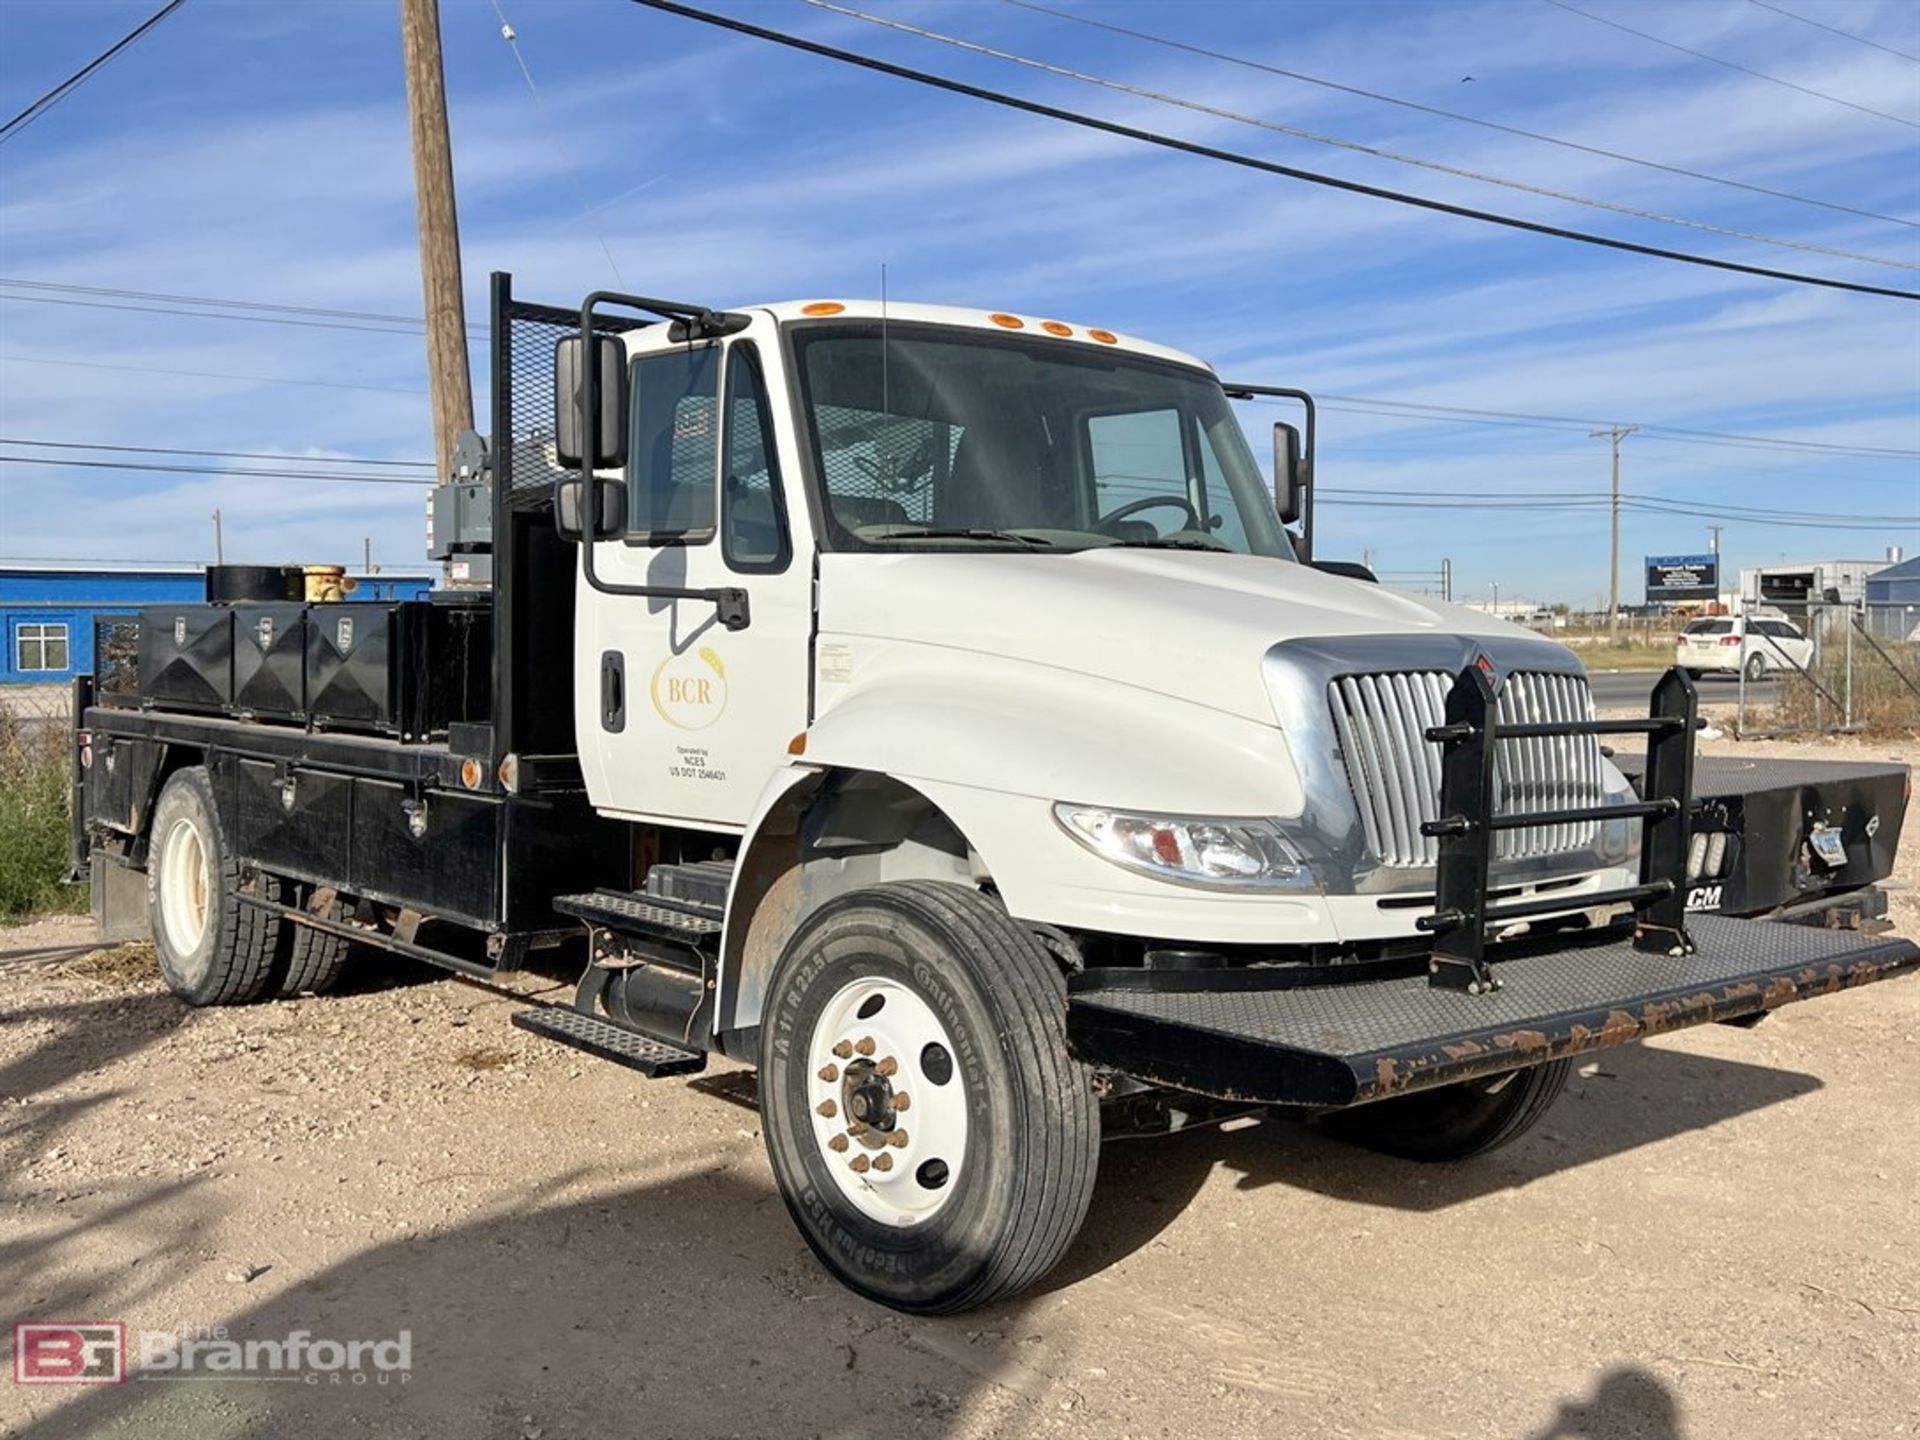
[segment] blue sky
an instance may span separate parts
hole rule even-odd
[[[520,294],[568,303],[619,274],[627,288],[725,303],[876,291],[883,261],[894,297],[1018,310],[1124,330],[1193,350],[1233,377],[1334,394],[1920,451],[1920,305],[1726,274],[1509,232],[1155,150],[834,65],[612,0],[500,0],[541,95],[530,95],[489,0],[442,0],[469,310],[484,321],[487,271],[512,269]],[[195,0],[0,150],[0,277],[409,315],[420,308],[403,84],[394,0]],[[1920,222],[1920,131],[1652,45],[1539,0],[1468,3],[1057,0],[1064,8],[1328,79],[1749,183]],[[431,453],[420,337],[51,304],[0,298],[0,436],[187,449],[411,459]],[[1920,265],[1920,229],[1748,193],[1396,108],[983,0],[868,4],[886,16],[1262,119],[1669,215]],[[211,510],[223,510],[229,560],[356,559],[364,536],[389,565],[421,559],[422,493],[406,487],[0,464],[0,554],[208,559]],[[1721,258],[1920,289],[1916,271],[1788,250],[1598,211],[1319,145],[1009,65],[788,0],[713,0],[713,8],[1019,94],[1354,179]],[[1626,489],[1700,504],[1916,517],[1904,531],[1725,524],[1729,566],[1920,546],[1920,460],[1822,455],[1634,436],[1625,443]],[[1320,551],[1411,573],[1453,560],[1458,592],[1595,603],[1607,584],[1603,511],[1349,507],[1327,498]],[[1340,408],[1324,415],[1320,484],[1346,492],[1596,497],[1607,487],[1607,447],[1579,429],[1416,421]],[[1581,8],[1876,110],[1920,121],[1920,65],[1738,0],[1581,0]],[[0,112],[11,114],[151,12],[155,0],[0,0]],[[1781,0],[1820,21],[1920,55],[1920,9],[1896,0]],[[1637,599],[1639,555],[1705,550],[1706,519],[1629,513],[1623,531],[1623,594]]]

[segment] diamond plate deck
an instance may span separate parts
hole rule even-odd
[[[1203,990],[1209,971],[1185,972],[1172,982],[1185,990],[1077,989],[1069,1001],[1068,1026],[1071,1046],[1082,1059],[1155,1082],[1230,1099],[1337,1107],[1452,1082],[1695,1025],[1759,1014],[1784,1004],[1887,978],[1920,964],[1920,949],[1902,939],[1714,916],[1689,918],[1698,953],[1677,959],[1636,951],[1625,937],[1495,959],[1502,990],[1482,997],[1431,987],[1424,976],[1285,989]]]
[[[706,1056],[623,1028],[601,1018],[554,1005],[516,1013],[509,1018],[516,1027],[628,1067],[653,1078],[695,1072],[705,1069]]]
[[[660,897],[599,890],[593,893],[557,897],[552,904],[555,910],[603,928],[690,943],[721,933],[720,919],[689,904]]]

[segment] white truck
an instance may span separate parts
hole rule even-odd
[[[576,312],[521,302],[495,277],[493,440],[469,439],[438,506],[440,547],[490,561],[494,583],[405,604],[305,603],[290,594],[151,609],[110,629],[78,705],[76,840],[104,925],[150,924],[167,984],[192,1005],[326,988],[357,941],[487,980],[524,966],[581,972],[573,1004],[531,1007],[515,1024],[656,1076],[689,1072],[716,1055],[757,1066],[765,1145],[792,1218],[827,1268],[860,1292],[907,1311],[951,1312],[1008,1296],[1040,1278],[1073,1241],[1093,1190],[1104,1113],[1132,1127],[1287,1106],[1361,1142],[1420,1159],[1458,1158],[1506,1141],[1540,1117],[1580,1052],[1699,1022],[1750,1023],[1783,1004],[1901,973],[1920,959],[1903,939],[1686,912],[1695,694],[1682,674],[1663,680],[1647,718],[1598,724],[1575,656],[1500,619],[1373,585],[1360,568],[1311,559],[1312,401],[1299,392],[1226,385],[1192,355],[1046,316],[831,299],[730,310],[600,293]],[[1274,484],[1262,476],[1229,399],[1259,393],[1300,403],[1305,424],[1276,426]],[[1620,730],[1648,740],[1637,792],[1600,743]],[[1890,847],[1898,812],[1833,831],[1838,846]]]

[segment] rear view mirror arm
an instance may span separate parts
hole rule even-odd
[[[1299,388],[1223,383],[1223,388],[1230,399],[1263,397],[1293,400],[1301,404],[1304,411],[1301,464],[1301,483],[1302,559],[1311,560],[1313,553],[1314,531],[1314,471],[1316,448],[1316,408],[1313,395]]]

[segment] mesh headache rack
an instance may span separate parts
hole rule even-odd
[[[1692,681],[1678,668],[1669,670],[1654,687],[1648,717],[1617,720],[1565,719],[1518,723],[1503,723],[1494,664],[1483,654],[1462,669],[1446,695],[1444,723],[1426,728],[1425,738],[1442,746],[1439,814],[1420,825],[1421,835],[1438,840],[1435,910],[1416,921],[1420,929],[1437,935],[1429,966],[1429,984],[1479,995],[1501,988],[1486,959],[1490,926],[1548,914],[1626,904],[1635,914],[1634,948],[1678,957],[1694,953],[1684,923],[1685,879],[1698,696]],[[1646,734],[1647,760],[1640,801],[1497,814],[1496,767],[1499,741]],[[1502,833],[1536,827],[1638,818],[1643,826],[1639,883],[1598,892],[1498,901],[1490,899],[1490,870]]]

